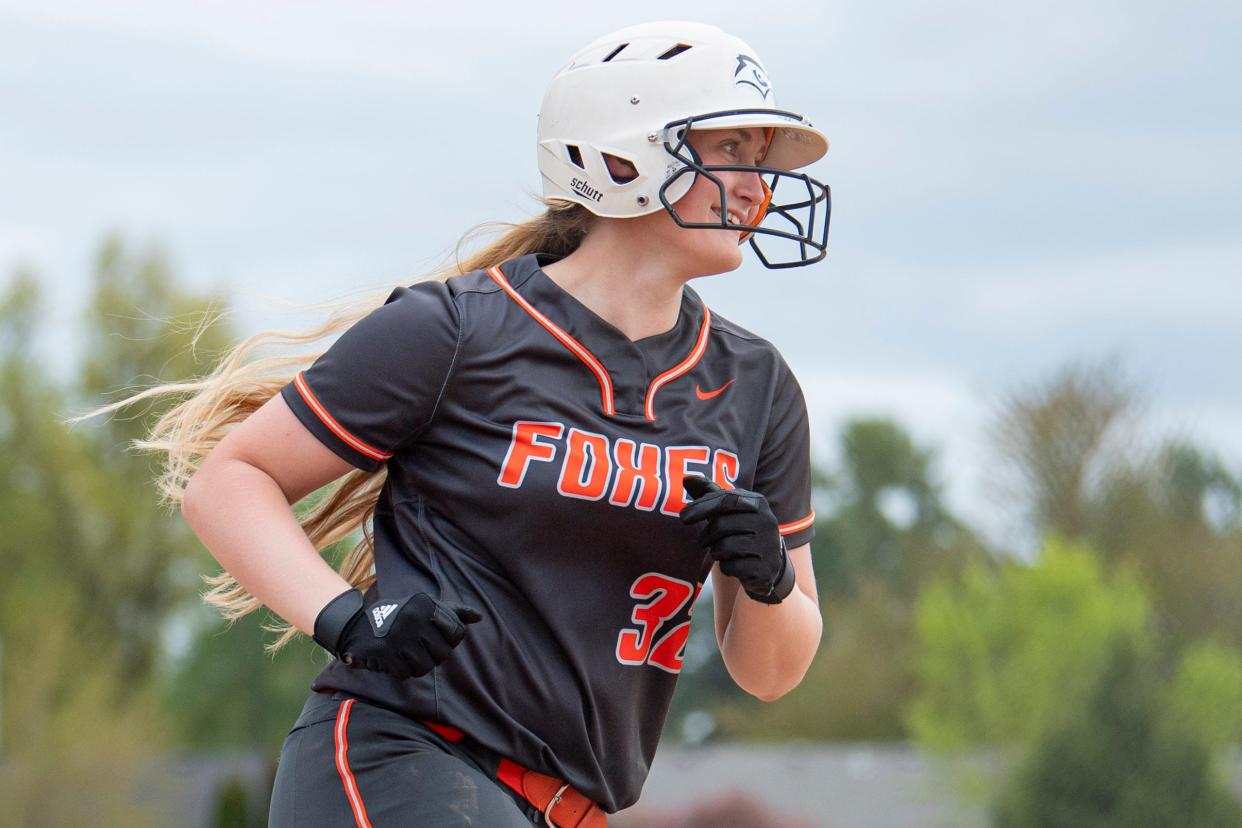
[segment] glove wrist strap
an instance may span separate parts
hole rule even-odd
[[[778,604],[791,594],[796,584],[796,574],[794,567],[790,564],[784,538],[780,537],[781,569],[769,594],[765,596],[751,596],[754,600],[768,604]]]
[[[339,655],[338,651],[342,635],[349,622],[362,610],[364,603],[363,594],[356,589],[350,588],[336,597],[320,610],[315,620],[313,638],[319,645],[334,655]]]

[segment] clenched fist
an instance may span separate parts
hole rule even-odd
[[[685,490],[694,499],[680,512],[680,520],[687,525],[703,523],[697,540],[719,564],[722,572],[738,580],[749,597],[757,601],[770,604],[779,603],[792,592],[795,584],[795,570],[789,562],[783,539],[779,533],[777,520],[764,497],[759,493],[743,489],[724,489],[706,478],[694,476],[684,479]]]
[[[314,625],[314,640],[350,667],[363,668],[405,679],[424,675],[445,660],[466,635],[467,625],[481,620],[481,614],[473,608],[460,604],[438,601],[426,593],[418,593],[394,600],[382,600],[365,607],[362,594],[357,589],[350,589],[335,598],[319,612]]]

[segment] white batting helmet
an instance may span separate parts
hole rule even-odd
[[[616,218],[633,217],[667,209],[680,226],[742,230],[763,263],[771,268],[811,264],[825,256],[830,208],[830,188],[807,175],[792,172],[821,158],[828,150],[828,139],[802,115],[779,109],[762,61],[744,41],[706,23],[667,21],[632,26],[601,37],[576,53],[552,78],[545,93],[538,119],[538,164],[543,179],[545,197],[579,202],[596,215]],[[759,166],[703,165],[685,139],[690,129],[764,128],[769,143]],[[731,170],[759,172],[768,197],[753,225],[727,225],[724,184],[712,172]],[[690,188],[696,175],[705,175],[721,189],[721,223],[683,222],[673,206]],[[773,262],[756,244],[755,234],[782,239],[790,261]],[[618,178],[607,168],[607,154],[631,163],[638,175]],[[796,192],[792,200],[774,198],[778,183],[788,180]]]

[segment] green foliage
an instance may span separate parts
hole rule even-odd
[[[1170,716],[1178,728],[1194,738],[1207,749],[1219,751],[1242,740],[1242,658],[1238,651],[1213,642],[1200,642],[1190,647],[1182,656],[1170,693]]]
[[[968,568],[957,582],[942,580],[931,583],[918,602],[917,617],[919,696],[910,709],[910,728],[922,745],[942,750],[994,743],[1025,742],[1041,732],[1056,711],[1085,696],[1112,641],[1120,637],[1138,639],[1144,635],[1149,613],[1149,601],[1141,584],[1124,571],[1108,577],[1090,549],[1052,540],[1034,566],[1010,561],[996,574],[976,565]]]
[[[63,389],[51,381],[34,344],[43,302],[38,281],[30,272],[19,272],[0,294],[0,560],[0,639],[4,644],[0,734],[5,763],[0,782],[0,823],[26,825],[137,825],[161,820],[137,807],[127,796],[140,784],[150,789],[149,757],[166,746],[167,723],[152,687],[162,652],[164,622],[173,608],[196,599],[197,573],[184,565],[194,560],[199,545],[180,520],[156,507],[149,460],[125,453],[125,441],[141,434],[147,423],[118,418],[69,428],[62,419],[96,390],[120,388],[137,379],[142,370],[164,371],[161,380],[176,381],[199,364],[185,354],[194,337],[181,320],[125,323],[122,336],[110,328],[113,319],[132,316],[135,306],[157,315],[203,312],[210,303],[177,293],[153,257],[127,258],[116,242],[106,244],[96,275],[96,293],[85,320],[92,353],[76,385]]]
[[[1131,640],[1119,638],[1110,645],[1105,668],[1083,704],[1066,704],[1064,716],[1039,737],[1032,755],[1016,773],[998,801],[995,815],[998,828],[1078,828],[1129,828],[1136,825],[1173,828],[1242,825],[1242,806],[1232,797],[1212,765],[1210,750],[1169,717],[1164,690],[1151,656]]]
[[[1029,530],[1037,537],[1055,535],[1085,542],[1110,566],[1131,564],[1149,586],[1160,633],[1170,638],[1168,653],[1176,653],[1203,638],[1216,637],[1242,649],[1242,601],[1237,600],[1237,584],[1242,583],[1242,477],[1231,473],[1214,453],[1180,438],[1151,445],[1139,437],[1138,396],[1114,362],[1070,366],[1047,380],[1012,394],[1001,408],[993,432],[997,449],[996,465],[1017,509],[1029,517]]]
[[[1167,443],[1150,458],[1113,469],[1105,479],[1101,495],[1094,505],[1090,536],[1107,561],[1132,564],[1153,587],[1153,597],[1163,631],[1171,640],[1170,651],[1177,652],[1209,636],[1242,648],[1242,601],[1238,600],[1238,584],[1242,582],[1242,528],[1238,516],[1240,481],[1227,472],[1219,459],[1207,451],[1181,442]]]
[[[99,601],[94,619],[104,636],[121,644],[120,659],[136,685],[153,675],[158,659],[163,618],[192,597],[200,582],[190,564],[200,546],[179,515],[171,515],[157,505],[151,482],[158,469],[155,458],[129,451],[129,441],[146,436],[155,417],[171,404],[167,400],[138,413],[130,411],[75,426],[89,456],[63,466],[74,469],[73,478],[50,488],[63,538],[55,545],[73,554],[64,567],[84,585],[89,580]],[[117,238],[104,242],[97,259],[92,300],[87,310],[87,350],[78,384],[83,400],[97,406],[100,396],[119,396],[119,390],[180,380],[208,371],[213,353],[224,349],[234,335],[220,326],[210,327],[219,298],[184,294],[173,280],[163,256],[156,252],[130,256]]]
[[[182,520],[157,506],[151,484],[153,459],[126,452],[127,441],[143,435],[155,413],[87,422],[70,429],[62,420],[77,404],[104,390],[124,388],[143,376],[173,382],[207,366],[190,355],[195,335],[192,319],[205,317],[214,302],[178,294],[158,256],[127,258],[117,241],[105,243],[95,277],[95,294],[85,316],[89,351],[77,386],[64,391],[50,383],[33,350],[32,333],[41,308],[38,285],[29,274],[19,274],[0,306],[0,421],[7,426],[0,433],[0,470],[8,484],[0,495],[0,515],[6,529],[0,543],[0,567],[23,576],[0,586],[0,603],[10,608],[38,600],[42,584],[67,584],[75,595],[90,596],[74,619],[86,640],[120,663],[120,690],[139,688],[153,676],[161,646],[162,621],[168,612],[192,596],[198,580],[187,564],[199,545]],[[212,331],[200,340],[224,342],[229,335]],[[136,307],[155,318],[135,318]]]
[[[856,596],[832,602],[825,609],[825,631],[821,648],[801,684],[773,705],[740,694],[716,710],[722,735],[730,738],[754,740],[903,740],[907,735],[901,712],[915,692],[914,654],[911,604],[879,582],[863,582]]]
[[[233,778],[224,783],[221,787],[217,795],[216,813],[213,822],[215,828],[247,828],[249,821],[247,811],[247,795],[245,787],[240,780]]]
[[[299,635],[272,657],[262,647],[273,636],[261,628],[264,612],[255,612],[240,619],[229,628],[214,612],[203,608],[196,614],[203,618],[185,659],[163,686],[164,705],[175,722],[179,741],[189,746],[204,748],[249,748],[274,756],[310,692],[310,681],[328,662],[328,655],[308,638]]]
[[[987,553],[971,532],[947,511],[938,484],[932,479],[933,451],[916,446],[908,433],[895,422],[885,419],[861,419],[848,422],[840,435],[841,468],[823,471],[819,476],[824,495],[833,501],[833,509],[817,523],[817,536],[813,542],[817,584],[825,600],[855,595],[865,581],[879,581],[896,594],[913,597],[926,579],[938,573],[955,571],[970,560],[983,561]]]
[[[148,774],[150,756],[163,747],[164,718],[148,689],[121,688],[128,685],[117,662],[85,640],[72,620],[86,600],[67,585],[47,584],[36,596],[8,614],[4,631],[4,763],[0,767],[0,826],[70,825],[74,826],[155,825],[163,823],[155,809],[134,804],[129,794],[136,788],[155,784]],[[161,792],[152,788],[153,801],[160,802]]]
[[[997,479],[1041,536],[1051,534],[1074,539],[1083,537],[1091,520],[1091,499],[1096,493],[1102,468],[1124,456],[1127,449],[1116,445],[1127,422],[1133,417],[1138,395],[1113,361],[1068,365],[1049,380],[1012,392],[1004,402],[991,435],[998,452]]]
[[[243,780],[234,776],[222,784],[217,793],[213,828],[258,828],[266,824],[267,811],[253,800]]]

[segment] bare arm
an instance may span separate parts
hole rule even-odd
[[[771,605],[752,600],[741,590],[738,581],[721,573],[718,563],[711,570],[716,637],[726,667],[736,683],[749,693],[767,702],[780,697],[799,684],[810,665],[822,636],[822,624],[811,560],[809,543],[788,551],[790,564],[795,567],[796,587],[783,602]]]
[[[312,634],[316,614],[333,598],[351,586],[322,559],[299,524],[290,505],[355,468],[314,438],[277,394],[228,434],[212,451],[187,486],[181,510],[185,520],[216,560],[250,593],[302,632]]]

